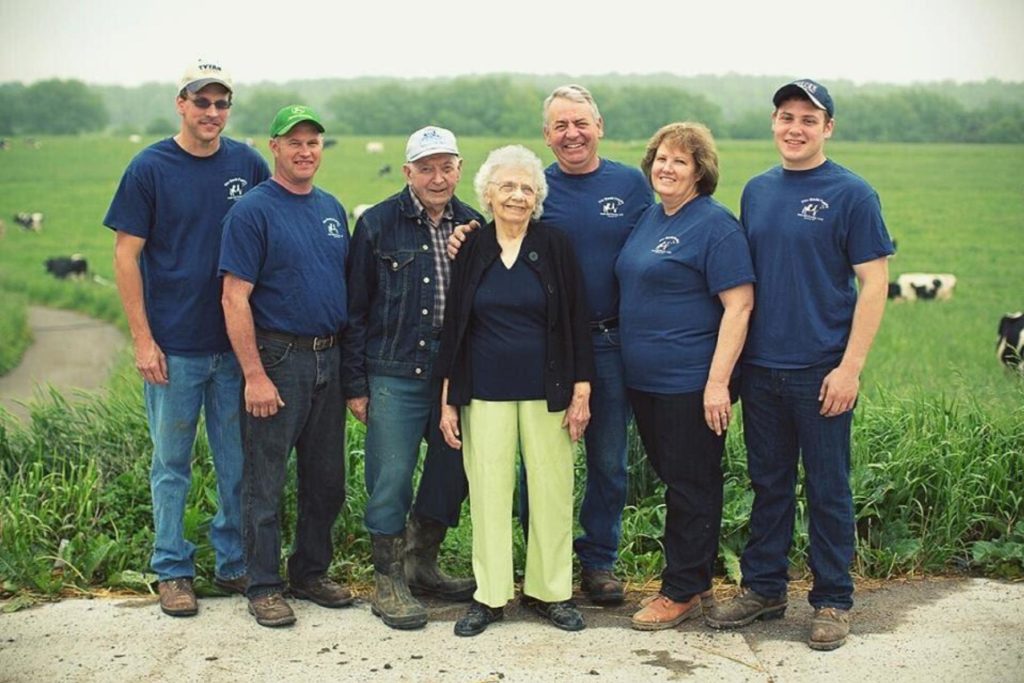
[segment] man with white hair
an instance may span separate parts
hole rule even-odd
[[[344,380],[348,406],[355,417],[366,424],[365,478],[369,494],[364,523],[371,535],[376,588],[372,611],[392,628],[411,629],[425,625],[427,611],[412,594],[428,594],[450,600],[470,600],[475,588],[475,580],[448,577],[437,565],[438,550],[449,528],[458,524],[461,505],[468,492],[461,451],[447,446],[439,430],[441,381],[433,376],[452,268],[444,249],[455,225],[482,219],[480,214],[454,196],[463,168],[455,136],[447,129],[429,125],[413,133],[408,140],[403,170],[407,184],[401,191],[367,210],[358,220],[353,234],[349,281],[349,326],[345,338]],[[423,439],[428,443],[419,488],[413,505],[412,479]]]
[[[160,609],[172,616],[192,616],[199,610],[193,588],[195,544],[184,538],[185,501],[190,487],[193,448],[200,411],[204,413],[216,473],[219,508],[211,524],[211,539],[216,559],[214,584],[229,592],[243,593],[247,582],[241,534],[240,483],[243,469],[238,409],[241,375],[227,335],[221,306],[217,262],[221,236],[220,221],[235,201],[270,176],[267,164],[255,150],[222,135],[232,107],[232,76],[216,61],[199,59],[189,65],[179,83],[176,106],[181,121],[179,133],[145,148],[129,163],[103,223],[116,232],[114,255],[115,277],[133,340],[136,366],[143,378],[146,410],[154,449],[150,476],[154,519],[154,550],[150,562],[159,579]]]

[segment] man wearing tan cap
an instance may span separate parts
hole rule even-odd
[[[151,470],[155,546],[150,562],[159,579],[160,608],[171,616],[192,616],[199,610],[193,587],[195,545],[184,537],[184,518],[198,418],[202,409],[217,478],[219,509],[211,524],[211,541],[216,559],[214,584],[229,592],[245,592],[246,573],[241,536],[240,488],[242,464],[238,409],[241,375],[225,330],[217,271],[221,219],[238,199],[270,176],[267,164],[255,150],[222,135],[233,102],[232,76],[216,61],[199,59],[189,65],[179,83],[176,106],[181,121],[179,133],[145,148],[129,163],[103,223],[116,232],[114,255],[116,281],[133,340],[136,366],[144,380],[145,405],[154,449]]]
[[[354,227],[349,279],[349,326],[345,340],[344,380],[349,409],[367,426],[365,451],[366,483],[370,494],[364,520],[372,538],[376,588],[372,610],[391,628],[419,628],[427,622],[427,612],[412,594],[428,594],[451,600],[469,600],[475,588],[475,580],[450,578],[437,567],[438,550],[449,528],[457,525],[467,486],[460,451],[447,447],[440,432],[440,381],[431,375],[437,354],[451,266],[444,249],[454,225],[483,218],[454,195],[463,167],[455,136],[448,130],[430,125],[413,133],[407,143],[404,173],[408,184],[401,191],[365,212]],[[428,448],[414,506],[412,480],[423,439]]]
[[[242,498],[246,554],[249,571],[249,609],[260,625],[271,627],[291,625],[296,619],[284,596],[285,585],[279,571],[281,553],[280,512],[289,455],[294,448],[297,455],[297,517],[293,551],[287,562],[289,593],[328,608],[351,604],[352,593],[326,576],[333,554],[331,530],[345,500],[345,405],[341,387],[339,335],[347,325],[346,266],[349,249],[348,215],[336,198],[312,184],[321,160],[324,126],[311,108],[296,104],[280,109],[271,126],[270,148],[274,158],[273,178],[246,195],[225,218],[219,268],[223,278],[223,306],[229,335],[244,376],[242,431],[245,454]]]

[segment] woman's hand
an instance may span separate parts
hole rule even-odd
[[[728,384],[709,380],[706,385],[703,399],[705,419],[708,427],[720,437],[727,429],[732,417],[732,406]]]
[[[577,382],[574,386],[574,392],[570,405],[566,411],[562,426],[568,428],[572,442],[577,442],[583,435],[590,419],[589,399],[591,391],[590,382]]]
[[[446,378],[443,383],[441,401],[441,409],[440,430],[447,444],[451,447],[459,450],[463,444],[460,439],[459,418],[458,408],[448,404],[447,399],[449,380]]]

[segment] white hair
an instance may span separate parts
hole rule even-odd
[[[585,104],[589,105],[595,122],[601,120],[601,116],[597,105],[592,95],[586,88],[581,85],[575,84],[569,84],[555,88],[544,101],[542,113],[543,117],[543,127],[546,132],[548,125],[548,116],[549,110],[554,100],[559,99],[565,99],[578,104]]]
[[[494,213],[486,198],[486,188],[498,171],[510,168],[527,171],[531,176],[531,180],[536,188],[536,201],[532,216],[535,220],[543,214],[543,203],[548,193],[548,188],[542,163],[536,154],[522,145],[509,145],[492,150],[474,178],[474,188],[480,205],[489,216]]]

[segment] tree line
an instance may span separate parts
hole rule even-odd
[[[403,135],[428,123],[443,125],[461,134],[518,137],[534,135],[541,123],[541,107],[553,77],[488,76],[413,81],[370,79],[339,85],[340,81],[297,82],[283,86],[268,84],[240,88],[230,126],[235,135],[266,136],[269,122],[280,107],[297,102],[313,104],[329,121],[332,134]],[[930,86],[832,89],[837,101],[835,139],[856,141],[1010,143],[1024,143],[1024,97],[1018,84],[978,83],[973,98],[968,85],[934,84]],[[0,135],[35,134],[73,134],[103,131],[166,134],[177,130],[172,88],[155,82],[134,88],[90,86],[76,80],[49,80],[27,85],[16,83],[0,84]],[[712,88],[713,80],[688,80],[689,88],[704,87],[706,92],[695,92],[673,80],[646,76],[633,79],[613,78],[588,82],[606,121],[606,136],[617,140],[644,140],[664,122],[693,119],[707,124],[721,139],[764,139],[771,110],[770,103],[739,109],[738,92],[744,88],[762,95],[771,88],[753,77],[719,76],[720,88]]]

